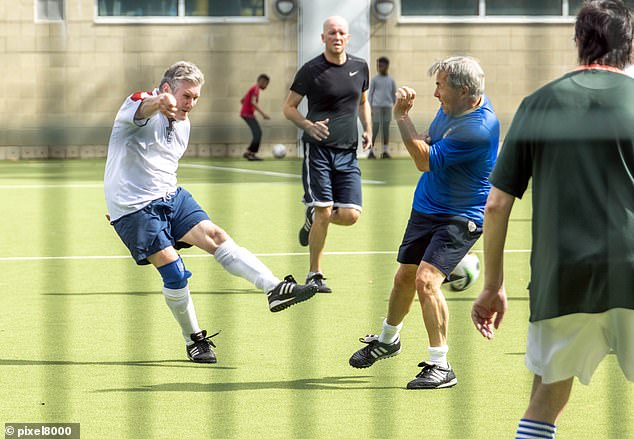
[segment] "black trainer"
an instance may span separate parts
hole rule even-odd
[[[391,159],[391,155],[386,151],[381,154],[381,159]]]
[[[207,330],[202,330],[189,336],[194,343],[186,347],[187,355],[191,361],[201,363],[216,363],[217,361],[215,354],[211,347],[216,347],[214,343],[210,339],[220,333],[220,331],[210,336],[207,336]]]
[[[306,285],[314,285],[318,288],[317,292],[322,293],[332,293],[332,290],[327,286],[325,282],[325,278],[322,273],[318,272],[307,275],[306,280]]]
[[[376,159],[376,157],[373,151],[371,149],[370,152],[368,154],[367,159]]]
[[[358,339],[358,340],[369,345],[359,350],[352,355],[349,360],[349,364],[353,367],[358,368],[366,368],[372,366],[376,361],[389,358],[400,354],[401,348],[400,337],[397,338],[395,342],[389,344],[387,343],[382,343],[378,341],[378,336],[370,334]]]
[[[270,311],[273,312],[278,312],[291,306],[309,299],[315,295],[317,291],[317,287],[314,285],[298,285],[292,275],[288,275],[278,285],[267,293]]]
[[[300,228],[299,233],[299,239],[300,245],[305,246],[309,246],[309,237],[310,231],[312,227],[314,216],[314,207],[308,206],[305,212],[305,221],[304,225]]]
[[[431,389],[446,388],[454,386],[457,384],[457,379],[450,365],[446,368],[434,364],[430,364],[425,362],[420,362],[417,367],[422,367],[421,371],[414,380],[410,381],[407,385],[407,389]]]

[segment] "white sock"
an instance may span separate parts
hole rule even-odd
[[[399,333],[403,326],[403,322],[395,326],[388,324],[386,318],[383,323],[383,328],[381,333],[379,337],[379,342],[384,343],[390,344],[395,342],[399,338]]]
[[[228,239],[218,247],[214,255],[216,260],[230,273],[243,278],[254,284],[257,288],[261,289],[265,292],[268,292],[280,283],[279,279],[273,275],[271,271],[254,255],[248,250],[237,245],[232,239]]]
[[[384,143],[383,148],[383,152],[388,152],[389,148],[389,145],[385,145]]]
[[[438,347],[427,347],[430,355],[430,363],[446,368],[448,367],[447,357],[448,349],[448,345]]]
[[[192,344],[191,335],[192,334],[200,331],[190,293],[189,289],[186,285],[184,288],[178,289],[171,289],[163,287],[162,291],[166,302],[171,311],[181,328],[183,336],[188,345]]]

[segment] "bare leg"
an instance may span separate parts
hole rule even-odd
[[[310,267],[311,272],[321,272],[321,259],[323,254],[329,223],[346,226],[354,224],[360,216],[360,212],[352,208],[343,208],[333,209],[332,206],[324,207],[315,206],[314,219],[309,237]]]
[[[535,375],[529,405],[524,415],[524,418],[536,421],[549,423],[555,425],[569,399],[573,383],[573,378],[549,384],[543,384],[540,376]]]
[[[415,296],[415,283],[417,266],[409,264],[401,264],[395,276],[393,286],[389,300],[388,310],[386,320],[389,325],[396,326],[403,322],[411,307]]]
[[[310,267],[310,272],[321,272],[321,259],[323,254],[328,228],[332,214],[332,206],[324,207],[315,206],[314,218],[309,237]]]
[[[155,253],[147,257],[148,261],[157,268],[161,267],[177,260],[179,256],[177,252],[174,248],[170,246]]]
[[[435,267],[425,262],[421,262],[416,273],[416,288],[421,306],[423,317],[429,340],[430,347],[439,347],[447,345],[447,332],[449,315],[446,301],[441,291],[440,287],[445,277],[443,273]]]

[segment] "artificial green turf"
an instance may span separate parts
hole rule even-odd
[[[523,365],[528,312],[527,291],[530,236],[530,194],[515,206],[510,229],[506,265],[510,309],[494,341],[484,341],[473,328],[468,313],[482,281],[463,293],[446,292],[450,310],[449,357],[460,382],[455,388],[435,391],[405,391],[404,386],[419,371],[416,364],[426,358],[426,338],[417,302],[405,322],[402,355],[361,371],[348,366],[348,357],[361,346],[356,338],[380,330],[395,269],[395,254],[404,230],[418,173],[409,160],[362,161],[363,178],[384,183],[364,185],[364,212],[358,224],[349,228],[331,227],[326,251],[359,253],[325,255],[324,270],[335,293],[318,297],[277,314],[270,313],[263,293],[223,271],[213,259],[197,249],[183,251],[185,263],[194,274],[189,283],[202,328],[222,333],[216,337],[218,364],[207,366],[187,362],[180,332],[163,301],[160,278],[153,268],[136,266],[106,220],[102,186],[104,161],[0,162],[0,191],[4,207],[0,220],[0,265],[3,289],[0,300],[0,422],[81,422],[82,438],[415,438],[511,438],[526,406],[532,378]],[[308,265],[306,250],[297,243],[296,232],[302,221],[300,180],[294,177],[230,172],[226,170],[184,167],[179,172],[180,182],[237,242],[255,252],[280,277],[290,272],[302,281]],[[634,387],[624,379],[612,354],[603,361],[589,387],[576,383],[569,406],[560,420],[558,438],[633,438]],[[299,174],[300,162],[291,160],[250,163],[244,161],[185,159],[186,164]]]

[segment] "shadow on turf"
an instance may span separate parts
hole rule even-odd
[[[153,367],[186,368],[196,368],[207,367],[203,365],[196,365],[187,360],[180,360],[128,361],[78,361],[56,360],[28,360],[6,359],[0,359],[0,366],[84,366],[88,365],[101,366],[130,366]],[[208,367],[215,369],[238,369],[235,367],[225,367],[213,365]]]
[[[473,302],[475,299],[475,297],[451,297],[451,294],[456,294],[456,292],[451,291],[450,290],[449,295],[445,294],[445,300],[448,302],[454,301],[458,302],[463,301]],[[530,299],[527,297],[507,297],[507,301],[527,301]]]
[[[43,295],[52,296],[82,296],[105,295],[116,295],[139,296],[145,296],[162,295],[162,291],[158,290],[156,291],[148,291],[140,292],[142,291],[122,292],[95,292],[73,293],[43,293]],[[198,292],[194,291],[190,293],[193,295],[263,295],[262,290],[246,289],[230,289],[232,290]]]
[[[385,386],[356,386],[359,384],[367,384],[369,376],[339,376],[335,377],[313,378],[283,381],[240,382],[210,383],[171,383],[151,385],[131,388],[107,389],[97,391],[98,393],[119,392],[232,392],[239,391],[272,390],[276,389],[283,390],[352,390],[403,389],[403,387]]]

